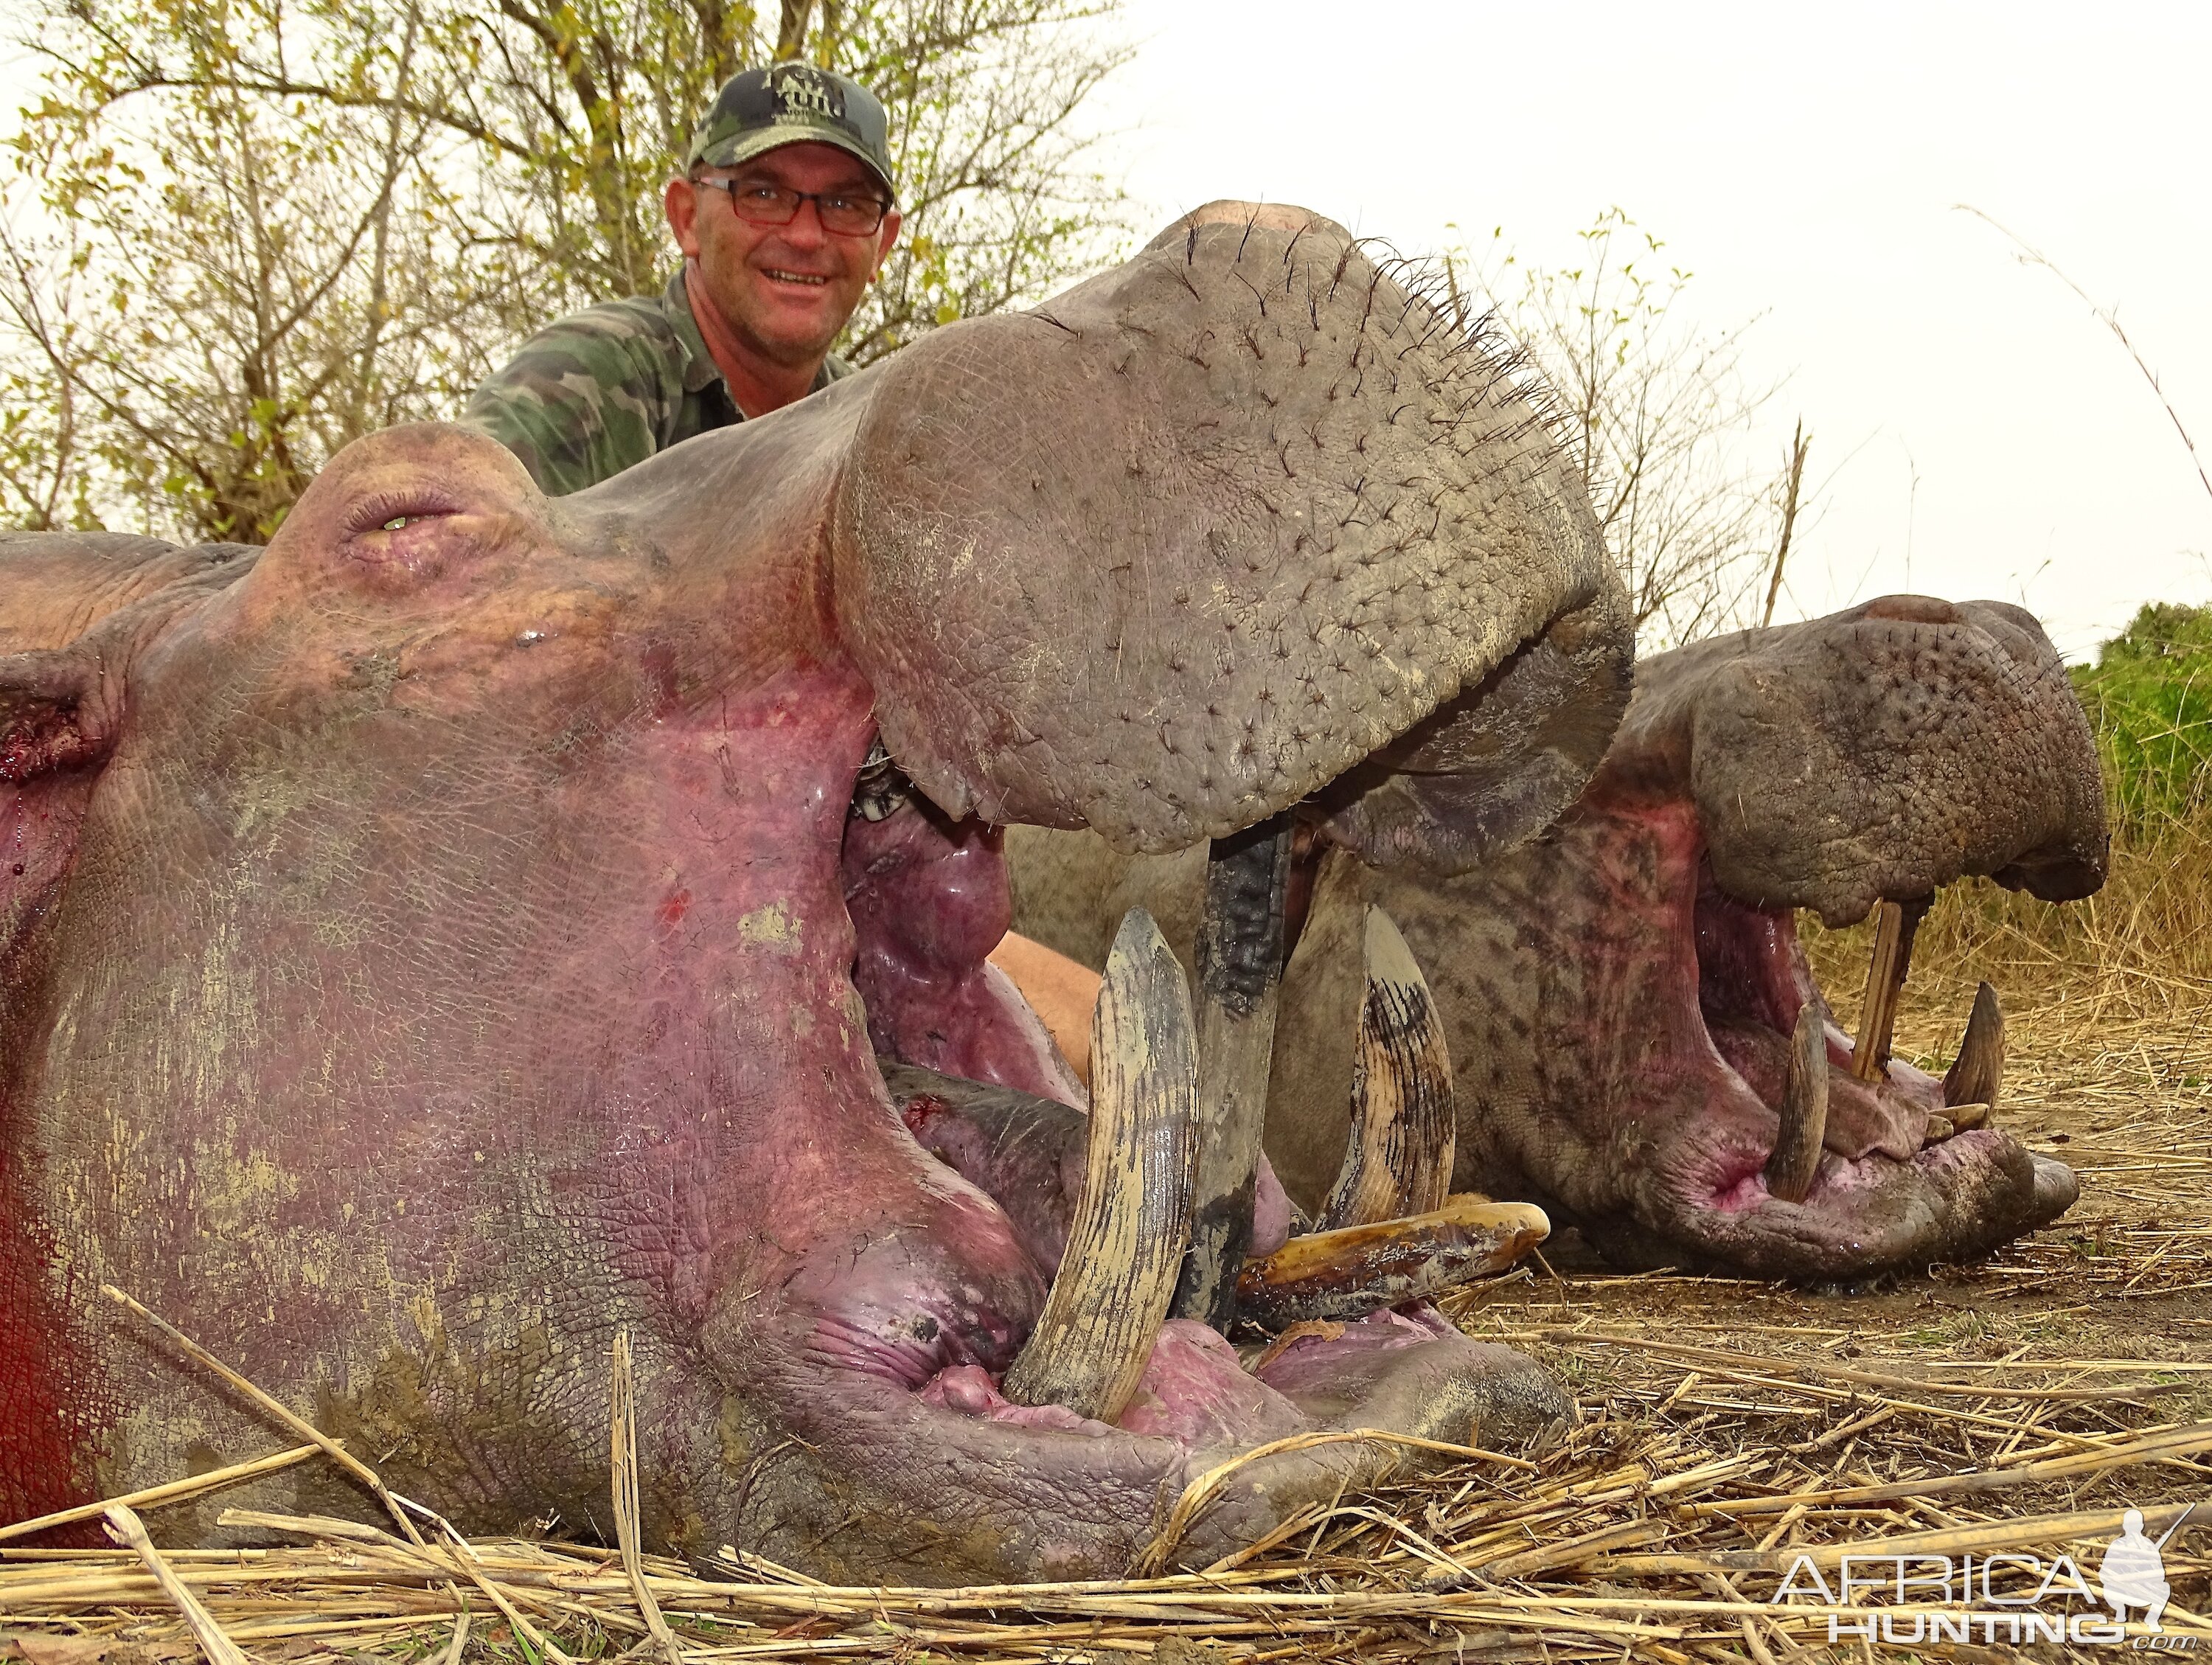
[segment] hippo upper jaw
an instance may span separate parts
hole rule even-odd
[[[973,320],[939,332],[887,365],[839,488],[830,538],[841,630],[878,691],[884,740],[915,782],[951,816],[1094,829],[1124,851],[1170,852],[1252,825],[1326,788],[1395,744],[1446,760],[1405,759],[1411,772],[1479,772],[1497,824],[1467,833],[1418,804],[1339,817],[1345,841],[1389,857],[1430,854],[1448,866],[1527,835],[1564,806],[1593,764],[1620,711],[1630,645],[1625,605],[1583,488],[1499,342],[1457,331],[1401,271],[1368,261],[1341,228],[1314,217],[1285,232],[1273,211],[1217,204],[1159,238],[1136,259],[1029,313]],[[1060,398],[1009,398],[1009,384],[1070,390]]]
[[[1717,879],[1728,894],[1760,907],[1812,908],[1832,926],[1858,921],[1877,900],[1924,897],[1965,875],[1988,875],[2051,901],[2080,899],[2102,885],[2108,852],[2101,778],[2087,723],[2057,654],[2031,616],[2007,604],[1886,596],[1811,624],[1720,638],[1674,653],[1624,727],[1603,786],[1652,787],[1696,803]]]

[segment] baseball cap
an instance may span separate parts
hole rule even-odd
[[[872,92],[848,77],[799,62],[786,62],[741,71],[725,84],[693,133],[685,161],[686,171],[701,166],[734,167],[775,148],[795,143],[824,143],[843,149],[868,165],[895,198],[885,111]]]

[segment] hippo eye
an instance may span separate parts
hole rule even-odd
[[[351,508],[345,519],[344,535],[350,538],[370,532],[397,532],[418,523],[460,512],[461,506],[443,491],[433,487],[416,488],[380,493],[363,499]]]

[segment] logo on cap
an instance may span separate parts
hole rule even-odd
[[[839,89],[817,71],[806,65],[787,64],[774,66],[768,73],[769,90],[781,101],[786,117],[807,112],[835,121],[844,119],[843,100]]]

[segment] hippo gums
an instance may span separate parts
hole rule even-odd
[[[1569,813],[1539,838],[1456,877],[1322,860],[1281,997],[1286,1014],[1267,1118],[1267,1149],[1295,1200],[1316,1206],[1345,1146],[1362,918],[1371,905],[1395,919],[1434,990],[1456,1073],[1456,1185],[1543,1203],[1623,1264],[1717,1266],[1767,1277],[1840,1279],[1978,1255],[2057,1215],[2078,1194],[2069,1169],[2029,1152],[1990,1120],[2002,1088],[2004,1021],[1994,990],[1983,984],[1955,1063],[1941,1082],[1889,1054],[1914,927],[1938,887],[1975,873],[2053,902],[2087,896],[2102,883],[2107,845],[2092,732],[2055,653],[2034,619],[2013,606],[1899,595],[1808,623],[1717,638],[1640,663],[1632,701],[1601,764]],[[1095,954],[1098,910],[1145,902],[1172,933],[1199,910],[1193,858],[1131,861],[1087,839],[1022,830],[1012,845],[1018,927],[1079,957]],[[1839,925],[1880,915],[1865,1018],[1855,1039],[1834,1023],[1796,933],[1799,907]]]
[[[945,1580],[1119,1573],[1196,1475],[1266,1441],[1331,1427],[1508,1441],[1566,1408],[1533,1364],[1464,1339],[1416,1303],[1298,1338],[1250,1364],[1174,1285],[1194,1211],[1231,1224],[1228,1272],[1285,1229],[1263,1165],[1209,1191],[1199,1071],[1220,976],[1190,997],[1146,919],[1127,921],[1097,1022],[1093,1115],[1038,1022],[985,957],[1008,926],[1002,823],[1092,829],[1128,851],[1211,842],[1231,879],[1242,849],[1322,844],[1448,872],[1532,832],[1572,801],[1626,701],[1628,634],[1588,503],[1510,362],[1324,219],[1220,204],[1037,310],[957,324],[774,416],[696,439],[580,495],[546,501],[504,450],[462,428],[428,424],[365,438],[332,460],[258,557],[63,537],[0,546],[11,654],[0,661],[0,1510],[9,1520],[266,1452],[270,1428],[97,1294],[125,1289],[376,1465],[390,1487],[483,1530],[556,1513],[571,1531],[605,1518],[610,1346],[632,1336],[646,1538],[698,1553],[730,1542],[833,1577]],[[1196,1565],[1402,1458],[1350,1440],[1281,1451],[1242,1468],[1172,1548]],[[359,1516],[371,1501],[331,1466],[307,1464],[222,1500]],[[214,1502],[155,1517],[172,1540],[218,1536]],[[1229,949],[1280,928],[1265,888]]]

